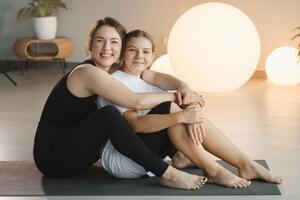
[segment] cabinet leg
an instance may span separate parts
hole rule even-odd
[[[15,86],[17,86],[17,84],[6,72],[2,72]]]
[[[67,69],[67,65],[65,59],[62,59],[64,64],[65,69]]]
[[[0,71],[0,73],[4,73],[2,74],[9,79],[16,87],[17,85],[17,83],[4,71]],[[8,60],[7,59],[5,65],[6,67],[10,65],[8,65]]]
[[[27,60],[24,60],[22,65],[21,74],[22,76],[24,74],[24,70],[25,70],[27,64]]]
[[[64,59],[60,59],[60,63],[62,68],[62,72],[64,75],[65,71]]]

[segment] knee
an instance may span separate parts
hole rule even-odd
[[[174,102],[172,102],[170,108],[170,113],[173,113],[181,111],[181,108]]]

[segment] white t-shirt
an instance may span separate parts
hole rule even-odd
[[[133,161],[116,150],[109,140],[102,149],[101,154],[101,159],[102,165],[106,170],[107,172],[116,177],[123,178],[138,178],[144,175],[155,176],[150,172],[146,172],[144,168]],[[112,74],[112,76],[121,82],[134,92],[141,93],[154,93],[165,92],[162,89],[147,83],[139,77],[127,74],[122,71],[117,71]],[[97,97],[97,105],[98,109],[107,105],[114,105],[122,114],[129,109],[121,107],[112,103],[101,97]],[[138,115],[141,116],[145,115],[151,110],[138,110]]]

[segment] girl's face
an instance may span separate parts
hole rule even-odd
[[[107,26],[101,26],[96,32],[92,42],[91,49],[91,56],[97,66],[103,68],[107,71],[108,71],[112,64],[114,63],[119,59],[121,50],[122,42],[121,38],[117,31],[113,27]]]
[[[135,76],[140,76],[140,74],[152,64],[154,56],[153,53],[152,44],[147,38],[143,37],[139,37],[135,38],[132,38],[127,42],[124,53],[124,63],[123,68],[124,72]]]

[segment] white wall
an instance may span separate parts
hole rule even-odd
[[[58,35],[70,37],[74,42],[76,47],[74,54],[66,61],[81,62],[85,57],[83,46],[92,22],[107,15],[117,19],[129,30],[138,28],[143,29],[151,33],[155,37],[157,48],[157,56],[166,52],[166,47],[163,43],[163,38],[168,35],[173,25],[180,15],[190,8],[196,5],[207,2],[216,2],[207,0],[65,0],[72,8],[68,10],[60,10],[58,17],[59,22],[58,27]],[[293,35],[291,31],[296,27],[300,25],[300,0],[221,0],[218,2],[228,3],[238,8],[244,12],[252,19],[258,30],[261,40],[262,51],[260,61],[258,66],[258,70],[263,70],[265,61],[268,54],[277,47],[284,45],[296,45],[297,41],[292,43],[290,39]],[[15,16],[18,9],[24,6],[30,0],[0,0],[0,59],[15,59],[11,48],[15,40],[20,37],[29,36],[33,36],[32,26],[29,20],[25,20],[17,21]]]

